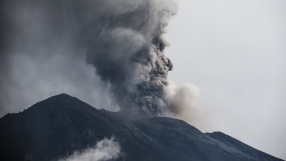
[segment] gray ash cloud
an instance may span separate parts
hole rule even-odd
[[[157,115],[169,109],[170,106],[164,98],[165,94],[164,87],[168,85],[167,77],[168,71],[172,70],[173,65],[169,59],[164,54],[165,43],[162,37],[162,35],[170,17],[176,13],[176,4],[172,1],[145,0],[141,1],[126,1],[118,2],[113,6],[109,6],[114,10],[117,8],[124,8],[124,11],[120,10],[116,12],[104,14],[95,21],[89,27],[87,35],[87,63],[93,65],[96,69],[96,73],[100,76],[103,81],[108,81],[111,85],[111,91],[122,109],[127,110],[137,109],[151,115]]]

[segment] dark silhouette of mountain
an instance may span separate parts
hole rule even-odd
[[[65,94],[61,94],[47,99],[32,106],[23,112],[15,114],[8,114],[0,119],[0,139],[1,161],[11,161],[15,160],[20,161],[25,160],[46,161],[55,160],[70,155],[76,150],[82,150],[93,146],[101,139],[114,137],[119,143],[121,148],[122,156],[116,160],[135,161],[277,161],[281,160],[253,148],[227,135],[220,132],[208,133],[202,133],[197,129],[183,121],[170,118],[156,117],[126,118],[126,114],[110,112],[103,110],[98,110],[74,97]]]

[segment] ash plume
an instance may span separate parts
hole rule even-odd
[[[164,53],[164,48],[169,45],[164,38],[169,19],[176,14],[178,6],[175,0],[84,0],[45,0],[41,1],[29,0],[18,0],[12,1],[2,0],[1,17],[1,32],[3,40],[1,44],[1,64],[0,73],[6,77],[1,77],[0,87],[4,89],[0,92],[1,98],[1,110],[9,103],[5,97],[11,97],[11,95],[20,95],[27,91],[20,92],[15,89],[18,85],[25,90],[27,82],[20,77],[23,72],[15,72],[15,66],[22,63],[41,75],[52,77],[57,76],[69,87],[76,88],[66,91],[80,91],[74,89],[86,89],[86,77],[89,75],[84,73],[84,68],[76,64],[85,57],[86,63],[95,67],[96,74],[109,86],[112,97],[123,111],[127,113],[140,114],[151,116],[166,116],[184,118],[189,111],[188,106],[193,106],[198,90],[187,85],[177,88],[168,82],[168,73],[173,67],[171,60]],[[60,75],[54,71],[45,70],[55,66],[59,66]],[[54,61],[42,70],[40,66],[48,60]],[[55,83],[57,90],[61,87],[61,83]],[[65,65],[57,65],[55,59]],[[26,60],[31,64],[24,63],[18,60]],[[80,77],[75,77],[75,73],[81,74]],[[37,78],[41,85],[42,79]],[[26,80],[33,82],[32,78]],[[79,94],[86,97],[87,94]]]
[[[163,38],[164,30],[168,23],[169,18],[176,13],[177,8],[174,1],[156,0],[145,0],[141,1],[131,1],[117,2],[115,6],[111,5],[110,7],[114,7],[112,10],[119,8],[125,8],[111,14],[101,16],[98,21],[94,22],[95,25],[89,26],[92,28],[88,34],[88,41],[87,63],[93,65],[96,69],[96,73],[100,76],[103,81],[108,81],[111,85],[111,91],[122,109],[132,111],[137,110],[153,116],[161,114],[171,109],[169,103],[164,99],[165,93],[164,89],[168,84],[167,77],[168,71],[172,70],[173,66],[170,60],[165,56],[163,52],[166,45]]]
[[[193,105],[184,102],[194,102],[194,97],[189,98],[188,96],[195,91],[196,95],[198,90],[191,90],[187,86],[183,86],[178,90],[169,86],[168,78],[168,71],[172,70],[173,66],[171,61],[164,53],[165,46],[169,44],[164,39],[165,28],[168,24],[169,19],[177,13],[177,3],[173,0],[148,0],[136,1],[127,0],[117,2],[110,6],[114,12],[110,14],[104,13],[87,31],[87,48],[88,50],[86,59],[88,64],[92,64],[96,69],[96,73],[100,76],[102,80],[111,83],[111,91],[114,97],[117,101],[122,110],[134,113],[142,113],[153,116],[173,116],[177,117],[184,113],[186,104]],[[178,96],[185,97],[183,102],[176,101]],[[120,8],[124,8],[124,10],[115,10]]]

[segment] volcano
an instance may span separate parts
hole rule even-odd
[[[140,117],[132,118],[128,117],[122,112],[111,112],[104,110],[99,110],[77,99],[66,94],[60,94],[35,104],[22,112],[14,114],[8,114],[0,119],[0,149],[1,151],[0,160],[5,161],[22,161],[26,160],[37,161],[46,161],[57,160],[72,154],[76,151],[80,151],[93,146],[100,140],[113,137],[120,145],[122,155],[115,160],[134,161],[281,161],[281,160],[251,147],[221,132],[203,133],[194,127],[180,120],[163,117]]]

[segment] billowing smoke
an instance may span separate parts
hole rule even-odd
[[[120,157],[121,153],[121,149],[119,143],[113,140],[115,139],[113,138],[109,139],[104,139],[98,142],[94,148],[90,148],[80,152],[78,151],[74,152],[72,155],[62,159],[58,160],[59,161],[99,161],[114,160]]]
[[[137,1],[125,0],[113,4],[107,1],[114,12],[112,13],[105,13],[96,20],[89,30],[88,37],[89,35],[87,46],[88,50],[87,55],[87,63],[92,64],[96,69],[96,73],[100,76],[103,81],[108,81],[111,85],[111,91],[122,109],[128,111],[138,110],[150,115],[159,115],[172,109],[170,104],[164,99],[165,93],[164,89],[168,84],[167,77],[168,71],[172,70],[172,63],[163,53],[166,44],[163,38],[164,30],[170,17],[176,13],[177,7],[173,0],[145,0]]]
[[[109,86],[112,97],[123,111],[131,113],[153,116],[169,116],[183,119],[189,113],[189,107],[193,106],[198,90],[195,86],[187,85],[177,88],[168,81],[168,73],[173,67],[171,60],[164,55],[164,48],[169,45],[164,38],[169,19],[176,14],[178,7],[175,0],[68,0],[45,0],[41,1],[29,0],[17,0],[13,1],[3,0],[2,9],[3,14],[1,32],[5,41],[1,41],[1,60],[6,62],[1,64],[0,73],[5,76],[0,78],[1,96],[1,108],[7,105],[6,93],[13,93],[18,85],[23,89],[32,86],[30,82],[35,83],[38,79],[40,86],[49,79],[48,83],[53,82],[55,77],[64,82],[54,83],[56,90],[63,88],[63,84],[68,87],[69,91],[80,91],[80,89],[87,89],[87,74],[85,74],[82,66],[77,65],[79,61],[83,61],[85,56],[86,63],[95,67],[96,74]],[[21,65],[26,59],[30,60],[23,66],[34,72],[19,71],[24,69]],[[17,95],[21,97],[25,92],[38,94],[42,91],[25,91]],[[34,88],[35,89],[51,90],[52,87]],[[25,76],[31,73],[37,73],[32,75],[35,79]],[[46,61],[58,60],[50,63]],[[54,69],[53,72],[46,69]],[[55,72],[61,72],[60,76]],[[16,80],[14,83],[9,79]],[[84,98],[88,95],[83,93]],[[38,73],[42,78],[37,77]]]
[[[167,78],[169,72],[173,67],[172,62],[164,54],[164,49],[167,44],[163,36],[166,27],[171,16],[177,12],[177,5],[174,0],[147,0],[137,1],[124,0],[109,6],[113,8],[114,13],[101,16],[89,32],[88,44],[87,63],[94,65],[96,69],[96,73],[100,76],[103,81],[108,81],[111,85],[111,91],[122,109],[128,111],[136,112],[143,113],[154,116],[159,115],[175,115],[177,117],[183,115],[188,107],[193,105],[198,91],[196,87],[188,85],[175,89],[169,85]]]

